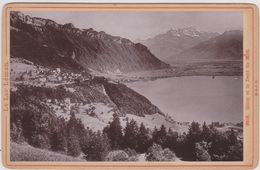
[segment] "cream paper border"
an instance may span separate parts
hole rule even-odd
[[[2,71],[2,132],[3,136],[2,139],[3,153],[2,157],[4,166],[8,168],[38,168],[36,169],[44,168],[59,169],[63,168],[84,169],[149,169],[206,169],[236,169],[251,169],[257,166],[258,159],[258,145],[259,141],[258,137],[259,131],[258,113],[259,109],[258,99],[259,73],[258,71],[259,55],[258,10],[254,4],[168,4],[117,4],[96,4],[94,3],[90,4],[64,3],[58,4],[52,3],[11,3],[4,6],[3,15],[3,38]],[[240,162],[14,162],[10,161],[10,96],[10,40],[9,42],[10,34],[9,29],[10,25],[9,12],[14,10],[27,11],[39,10],[43,11],[131,11],[240,11],[244,13],[243,18],[244,25],[243,28],[243,61],[244,59],[243,82],[244,122],[244,160]]]

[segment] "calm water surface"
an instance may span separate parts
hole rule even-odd
[[[208,122],[216,121],[225,122],[240,122],[243,118],[243,97],[242,93],[243,87],[243,77],[223,76],[219,76],[214,78],[207,76],[191,76],[187,77],[176,77],[164,79],[160,79],[153,81],[149,81],[129,83],[126,85],[148,98],[151,102],[157,106],[165,113],[167,113],[172,116],[175,120],[183,122],[189,121]]]

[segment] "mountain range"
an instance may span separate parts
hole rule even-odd
[[[185,60],[194,61],[212,61],[210,62],[217,61],[242,61],[243,57],[243,35],[242,31],[238,30],[234,30],[230,31],[226,31],[222,34],[216,37],[210,39],[206,41],[200,43],[187,50],[180,53],[179,56],[180,61],[187,61]]]
[[[206,60],[209,61],[212,59],[222,59],[226,60],[233,59],[241,59],[242,55],[242,39],[243,41],[242,31],[236,30],[227,31],[222,34],[215,32],[210,32],[200,31],[192,27],[186,27],[188,28],[169,29],[166,33],[160,34],[146,40],[137,40],[147,46],[152,53],[165,62],[170,64],[180,62],[185,62]]]
[[[112,72],[123,73],[133,71],[151,70],[156,69],[168,68],[170,66],[157,58],[149,51],[147,47],[139,43],[134,43],[127,39],[116,36],[109,35],[102,31],[98,32],[91,28],[87,29],[81,29],[74,27],[74,25],[70,23],[62,25],[48,19],[39,18],[35,17],[31,17],[20,12],[13,11],[10,14],[11,37],[10,35],[11,47],[11,56],[21,57],[37,63],[39,63],[49,67],[58,67],[71,70],[93,70],[101,72]]]

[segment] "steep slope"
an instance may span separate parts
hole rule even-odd
[[[158,59],[143,45],[139,43],[134,43],[127,39],[122,38],[109,35],[102,31],[98,32],[92,29],[79,29],[70,24],[61,25],[51,20],[39,18],[31,17],[20,12],[10,12],[10,18],[11,30],[10,34],[11,44],[11,55],[17,57],[25,58],[38,64],[50,67],[59,67],[70,70],[79,71],[85,69],[90,69],[102,72],[126,72],[144,70],[160,69],[170,67]]]
[[[120,83],[114,83],[106,81],[104,78],[95,78],[94,81],[97,82],[102,83],[106,92],[106,93],[109,97],[117,106],[122,114],[130,114],[143,117],[146,115],[151,115],[157,113],[163,115],[165,115],[155,106],[146,98],[140,94],[131,89],[125,85]]]
[[[67,162],[71,162],[75,161],[78,162],[82,162],[86,160],[79,158],[77,158],[73,157],[58,153],[46,150],[33,147],[27,144],[19,144],[12,142],[11,143],[10,157],[11,161],[43,161]]]
[[[214,61],[212,60],[221,61],[231,61],[233,60],[242,61],[243,53],[242,55],[243,49],[243,35],[242,31],[238,30],[230,30],[232,31],[227,31],[220,35],[207,41],[203,42],[183,52],[179,54],[179,60],[186,61]]]
[[[218,35],[218,33],[212,33],[199,31],[192,27],[187,27],[189,28],[175,29],[171,29],[165,33],[164,34],[160,34],[154,37],[141,42],[149,48],[149,50],[159,58],[164,61],[168,63],[172,63],[173,62],[178,58],[178,54],[183,51],[190,48],[195,45],[199,43],[207,40]]]
[[[66,120],[69,120],[71,112],[75,113],[76,117],[82,120],[84,125],[94,130],[101,130],[112,120],[113,114],[118,114],[121,118],[123,126],[127,118],[135,119],[139,123],[144,122],[149,127],[160,126],[163,124],[173,128],[177,129],[176,122],[162,113],[159,108],[154,105],[146,98],[123,84],[112,81],[102,77],[93,77],[59,71],[41,66],[36,66],[31,62],[27,60],[18,58],[11,58],[11,121],[15,123],[14,117],[30,114],[43,113],[51,117],[55,120],[55,117],[62,117]]]

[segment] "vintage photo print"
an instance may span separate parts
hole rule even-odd
[[[197,168],[205,166],[220,167],[237,167],[243,169],[254,167],[258,154],[256,143],[258,128],[257,116],[258,104],[258,54],[258,33],[256,27],[258,23],[256,6],[248,4],[202,4],[198,5],[180,4],[43,4],[8,4],[5,8],[4,42],[5,50],[3,58],[3,109],[5,117],[4,122],[4,162],[7,167],[54,166],[89,167],[125,167],[130,166],[138,168],[157,167],[176,167]]]

